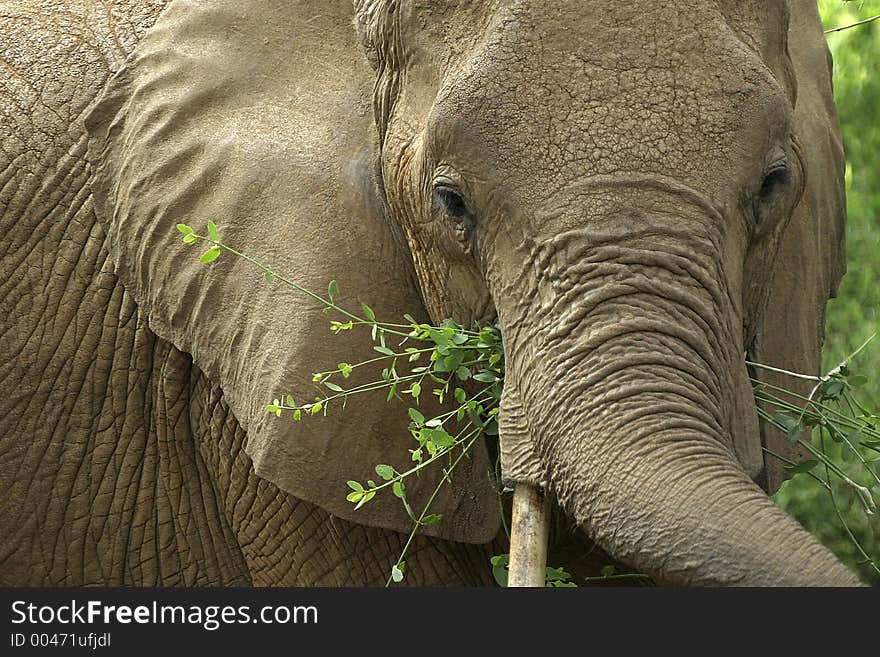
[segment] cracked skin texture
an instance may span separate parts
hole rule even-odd
[[[693,302],[682,301],[666,257],[621,268],[613,243],[605,252],[578,238],[588,200],[593,221],[610,236],[638,226],[642,190],[631,176],[627,194],[571,194],[582,175],[666,175],[653,199],[667,215],[683,184],[706,191],[706,179],[684,179],[723,168],[731,155],[740,183],[751,174],[728,106],[701,92],[692,79],[678,84],[673,65],[656,71],[654,107],[642,105],[645,62],[674,51],[658,46],[688,23],[670,2],[603,10],[585,32],[646,47],[586,55],[561,31],[557,5],[568,26],[585,22],[574,2],[358,2],[356,19],[367,57],[357,51],[350,2],[256,3],[243,13],[234,2],[174,2],[152,30],[165,2],[0,2],[0,583],[14,585],[357,585],[382,584],[406,537],[404,517],[395,507],[368,505],[355,525],[336,482],[364,473],[397,441],[390,412],[366,403],[318,430],[279,426],[258,412],[267,382],[274,390],[305,380],[315,358],[333,358],[324,334],[308,334],[306,317],[217,261],[221,274],[209,279],[179,244],[168,245],[174,222],[214,219],[244,245],[262,226],[274,238],[250,243],[319,290],[351,260],[354,244],[372,261],[340,283],[351,300],[376,298],[384,317],[420,306],[434,317],[489,318],[495,309],[513,340],[502,430],[509,474],[546,485],[586,531],[574,536],[560,519],[551,553],[572,570],[590,572],[583,553],[606,559],[593,539],[663,582],[710,583],[854,583],[829,555],[773,514],[774,522],[755,530],[745,517],[708,516],[687,535],[678,508],[700,508],[688,486],[697,480],[704,502],[755,504],[760,491],[745,487],[736,459],[767,487],[775,484],[754,460],[755,436],[727,436],[726,428],[750,410],[722,378],[745,336],[760,337],[767,360],[793,369],[816,369],[822,313],[842,271],[840,147],[814,2],[793,1],[792,50],[804,99],[796,114],[813,174],[779,250],[789,261],[770,277],[767,249],[746,258],[729,245],[723,257],[695,240],[691,265]],[[673,380],[706,408],[688,419],[709,426],[716,442],[695,441],[686,457],[690,479],[670,453],[651,449],[652,436],[667,437],[674,406],[667,400],[610,451],[633,444],[645,455],[625,468],[603,460],[565,423],[543,415],[533,428],[519,411],[533,401],[546,373],[528,369],[535,350],[544,347],[553,328],[518,320],[533,304],[554,312],[592,351],[568,346],[600,377],[631,372],[606,302],[621,296],[608,281],[641,287],[653,278],[653,293],[616,312],[650,316],[659,309],[679,322],[681,340],[658,340],[659,331],[636,327],[648,335],[634,352],[674,353]],[[486,471],[485,451],[439,504],[448,519],[431,530],[455,541],[420,536],[409,557],[407,584],[489,584],[488,560],[499,519]],[[752,68],[739,98],[745,112],[769,85],[781,99],[794,97],[780,34],[784,3],[696,3],[692,49],[703,57],[734,31]],[[471,181],[484,187],[473,202],[504,197],[506,215],[521,222],[480,241],[485,269],[429,216],[423,193],[432,155],[447,149],[463,124],[481,133],[456,145],[483,165]],[[583,395],[551,401],[615,430],[635,411],[610,390],[604,408],[592,406],[586,380],[570,382]],[[766,285],[745,286],[732,314],[722,299],[733,281],[770,279],[774,301],[800,308],[806,319],[796,327],[758,321]],[[712,205],[711,191],[694,194],[681,218],[718,251],[724,239],[699,210]],[[560,453],[578,454],[621,476],[636,473],[639,487],[608,490]],[[383,220],[372,167],[381,145],[381,173],[398,239],[377,239]],[[778,560],[776,528],[800,542],[796,552],[809,567]],[[536,272],[525,290],[510,281],[522,243]],[[714,142],[712,167],[694,167],[700,136]],[[708,341],[694,328],[693,312],[710,309]],[[595,311],[553,309],[567,294]],[[693,369],[693,349],[704,355],[713,375]],[[708,541],[713,553],[695,557],[689,539]],[[579,73],[552,46],[581,57]],[[556,243],[539,232],[552,225],[562,236]],[[285,245],[307,243],[294,259]]]

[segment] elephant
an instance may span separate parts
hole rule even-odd
[[[432,507],[444,520],[419,532],[407,556],[405,585],[492,585],[489,557],[505,549],[499,487],[523,482],[545,490],[555,509],[550,561],[578,572],[596,554],[667,585],[851,586],[859,580],[769,497],[787,474],[764,448],[797,460],[803,456],[781,434],[759,424],[750,378],[793,386],[776,372],[750,370],[744,358],[799,372],[819,373],[825,307],[844,273],[844,157],[832,91],[830,57],[813,0],[766,0],[626,3],[518,0],[150,0],[0,1],[2,86],[0,340],[0,584],[20,586],[363,586],[384,584],[412,525],[391,494],[357,509],[345,499],[345,479],[366,479],[376,463],[408,462],[405,403],[359,395],[343,411],[297,423],[266,413],[266,401],[281,392],[307,398],[315,368],[369,357],[371,341],[358,333],[330,336],[318,303],[284,292],[232,257],[201,265],[173,227],[216,221],[226,241],[316,291],[339,279],[341,305],[368,302],[380,317],[498,325],[504,336],[506,367],[497,443],[479,442]],[[411,499],[423,502],[443,474],[426,472],[411,483]]]

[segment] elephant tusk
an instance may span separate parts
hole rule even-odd
[[[509,562],[508,587],[545,587],[547,553],[549,530],[549,502],[541,490],[528,484],[520,483],[515,486],[512,511],[511,541]]]

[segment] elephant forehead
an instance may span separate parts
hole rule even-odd
[[[723,170],[728,178],[731,161],[751,159],[769,140],[768,133],[781,134],[786,126],[787,106],[785,94],[759,56],[736,36],[721,13],[697,9],[682,17],[676,7],[667,5],[631,14],[625,9],[598,10],[598,3],[579,3],[579,11],[530,5],[511,8],[491,29],[483,45],[474,48],[466,65],[445,81],[432,116],[437,131],[453,152],[466,152],[468,159],[496,172],[518,189],[537,181],[529,196],[570,183],[572,177],[614,174],[625,168],[648,173],[681,172],[699,187],[708,171]],[[530,162],[526,172],[521,162]]]

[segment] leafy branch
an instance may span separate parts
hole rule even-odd
[[[409,315],[404,316],[406,323],[379,322],[372,308],[361,302],[361,315],[336,304],[340,285],[334,280],[329,283],[326,297],[312,292],[265,264],[223,243],[215,222],[208,221],[206,235],[199,234],[186,224],[177,224],[185,244],[208,243],[208,248],[200,257],[201,263],[211,263],[227,252],[247,262],[262,272],[266,282],[277,281],[319,302],[326,313],[335,312],[342,317],[330,321],[330,329],[335,335],[362,327],[369,330],[378,356],[356,363],[341,362],[333,369],[315,373],[312,379],[319,393],[309,402],[297,403],[292,394],[282,395],[266,405],[266,410],[280,417],[287,413],[295,421],[321,413],[325,415],[332,404],[342,404],[353,395],[384,390],[388,401],[395,399],[415,403],[408,410],[410,434],[416,444],[409,450],[412,467],[401,472],[387,464],[377,464],[374,471],[381,482],[349,480],[346,499],[359,509],[387,489],[399,500],[413,523],[412,530],[399,558],[392,568],[388,584],[401,581],[404,577],[405,557],[418,530],[441,521],[442,515],[429,512],[443,486],[450,481],[457,466],[480,437],[498,435],[497,419],[504,375],[504,350],[499,330],[491,325],[468,330],[449,319],[436,326],[418,322]],[[446,462],[439,483],[419,513],[414,510],[407,496],[405,480],[442,461]],[[428,419],[417,407],[427,390],[442,403],[454,400],[452,408]],[[347,384],[354,370],[368,366],[381,370],[381,379],[353,386]]]
[[[880,575],[877,559],[869,555],[846,522],[834,486],[835,482],[852,491],[866,515],[874,515],[876,511],[875,495],[880,495],[880,477],[872,466],[880,460],[875,454],[880,454],[880,416],[868,410],[857,398],[858,390],[868,382],[867,377],[851,371],[851,360],[875,338],[874,334],[840,364],[824,376],[816,377],[787,371],[747,361],[750,366],[766,369],[797,378],[815,380],[816,384],[807,397],[778,386],[753,379],[755,399],[778,411],[774,415],[758,406],[759,419],[783,432],[789,441],[802,447],[813,457],[797,464],[765,448],[765,452],[785,462],[787,470],[795,474],[806,474],[819,483],[828,493],[839,522],[864,563]],[[856,461],[858,476],[847,471],[844,463],[847,454]],[[831,444],[835,444],[839,457],[832,456]],[[818,442],[810,439],[812,433],[818,434]]]

